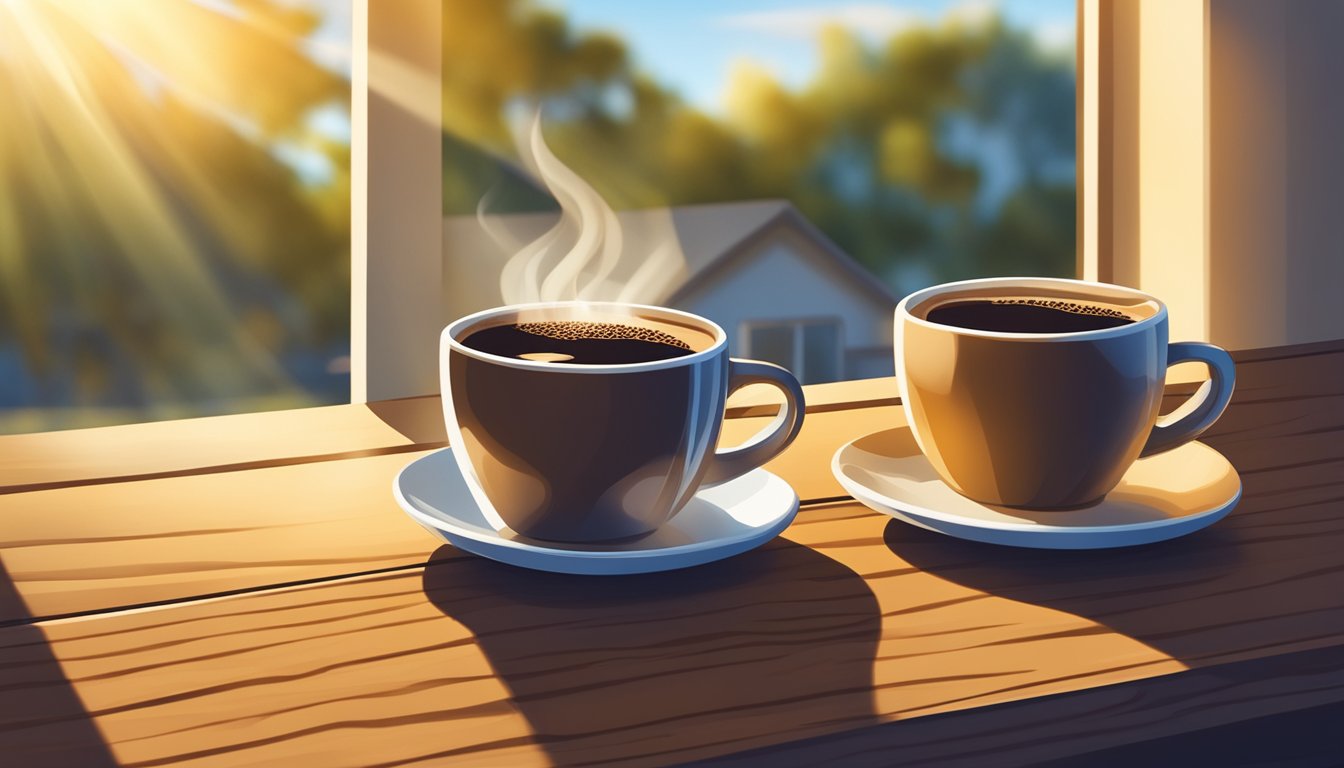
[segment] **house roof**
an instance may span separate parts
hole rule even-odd
[[[814,253],[834,265],[863,291],[879,302],[895,305],[899,300],[887,287],[859,264],[790,203],[781,199],[734,204],[723,204],[685,207],[673,210],[684,212],[687,226],[719,230],[709,242],[692,241],[693,247],[706,246],[706,251],[697,254],[698,266],[669,298],[674,300],[678,297],[689,295],[707,283],[712,282],[715,275],[735,259],[748,252],[750,245],[778,225],[790,226],[819,247]],[[757,221],[746,215],[748,206],[760,206],[753,212],[761,218]],[[702,209],[718,208],[713,213]],[[734,235],[734,229],[743,234]]]
[[[617,212],[627,251],[642,258],[624,258],[610,276],[614,282],[625,284],[635,273],[652,247],[641,254],[637,243],[661,243],[673,236],[680,247],[680,269],[634,301],[669,304],[713,282],[713,275],[750,251],[749,246],[780,226],[789,226],[818,246],[812,255],[833,262],[858,288],[880,302],[895,304],[897,298],[795,209],[787,200],[763,200]],[[499,302],[498,271],[516,249],[542,235],[559,220],[559,213],[504,214],[490,219],[505,230],[517,242],[500,247],[473,216],[447,217],[444,224],[444,252],[453,257],[448,260],[448,288],[454,311],[464,311],[483,300],[482,308]]]

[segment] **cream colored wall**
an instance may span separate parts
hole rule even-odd
[[[1344,4],[1334,0],[1210,0],[1210,193],[1211,254],[1217,267],[1211,273],[1211,335],[1254,347],[1344,338],[1344,160]]]
[[[1211,134],[1210,235],[1219,270],[1210,276],[1210,289],[1222,297],[1253,297],[1257,310],[1239,314],[1223,304],[1213,308],[1211,320],[1218,337],[1237,339],[1250,348],[1268,346],[1290,337],[1287,319],[1289,299],[1287,280],[1288,139],[1285,128],[1288,105],[1286,89],[1287,15],[1276,3],[1216,2],[1210,15],[1210,66],[1217,72],[1210,80],[1210,107],[1220,116]]]

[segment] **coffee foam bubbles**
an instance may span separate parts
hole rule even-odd
[[[1042,307],[1075,314],[1106,317],[1128,320],[1134,320],[1141,319],[1141,315],[1125,312],[1110,306],[1072,300],[1058,299],[1016,297],[1012,298],[992,298],[988,300],[993,304],[1024,305]]]
[[[654,328],[619,323],[571,320],[550,320],[535,322],[523,322],[516,325],[517,329],[525,333],[558,340],[608,339],[615,340],[636,340],[663,344],[691,351],[691,345],[671,334]]]

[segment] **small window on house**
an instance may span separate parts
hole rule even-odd
[[[801,319],[778,321],[753,321],[744,324],[742,345],[745,356],[774,363],[789,369],[805,384],[824,383],[843,379],[841,328],[837,319]]]
[[[754,326],[750,329],[746,347],[749,351],[745,353],[754,358],[776,363],[792,370],[796,370],[794,355],[794,330],[791,325],[783,324]]]
[[[821,383],[835,381],[843,378],[840,363],[841,343],[839,322],[829,321],[828,322],[810,323],[801,326],[802,358],[802,368],[805,373],[805,380],[809,383]]]

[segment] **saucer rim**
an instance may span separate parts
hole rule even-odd
[[[402,493],[402,476],[414,465],[447,456],[453,471],[461,472],[451,455],[452,447],[448,446],[412,460],[400,468],[392,480],[394,497],[401,509],[420,525],[490,547],[500,547],[521,552],[543,554],[566,559],[603,560],[633,560],[671,558],[727,548],[759,540],[762,544],[778,536],[793,522],[801,508],[801,500],[793,486],[777,475],[761,467],[713,487],[718,487],[742,480],[757,473],[762,473],[784,484],[791,491],[792,500],[787,510],[767,524],[737,536],[699,540],[670,547],[636,550],[620,549],[618,544],[612,544],[610,548],[579,550],[565,548],[565,544],[579,544],[592,547],[603,546],[601,542],[593,543],[571,542],[548,542],[523,536],[509,529],[517,538],[505,538],[496,530],[494,535],[479,533],[456,524],[451,519],[436,517],[421,510]],[[490,557],[482,552],[475,552],[479,556]]]
[[[1244,492],[1244,484],[1235,466],[1219,451],[1206,443],[1194,439],[1171,450],[1177,451],[1196,443],[1213,452],[1229,466],[1236,477],[1238,487],[1228,499],[1205,510],[1183,516],[1131,523],[1063,527],[1037,523],[1018,523],[971,519],[908,502],[900,501],[853,480],[840,471],[840,455],[859,441],[884,432],[911,428],[907,426],[879,429],[848,441],[840,446],[832,456],[831,473],[851,497],[870,507],[864,497],[873,498],[905,515],[912,514],[942,523],[980,529],[1048,536],[1129,533],[1158,530],[1166,527],[1188,525],[1210,516],[1221,517],[1238,504]],[[967,498],[972,503],[991,508],[995,507]],[[943,479],[937,478],[938,482],[956,493]],[[888,510],[875,510],[891,516]]]

